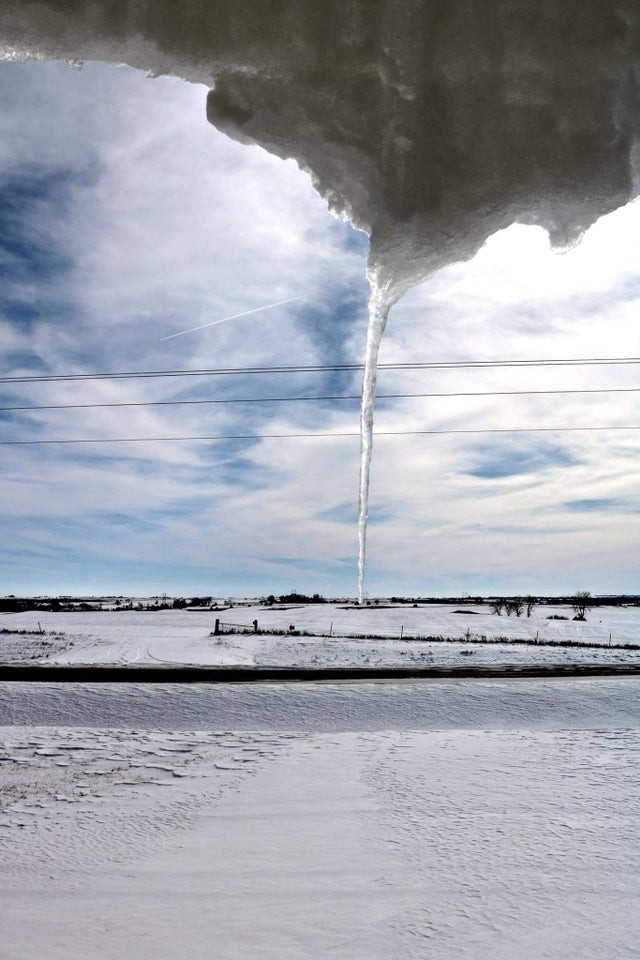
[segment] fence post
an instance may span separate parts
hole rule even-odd
[[[610,631],[609,640],[609,647],[611,647],[612,637],[612,635]]]
[[[539,632],[537,629],[535,639],[536,645],[538,642]]]
[[[257,635],[258,629],[258,622],[256,618],[253,622],[254,629],[254,633],[256,633]]]
[[[333,636],[332,635],[333,626],[333,622],[331,622],[329,634],[329,637]]]
[[[219,628],[220,622],[218,618],[216,618],[215,621],[214,631],[214,635],[218,635],[220,633],[220,629]]]
[[[401,627],[400,639],[404,638],[403,637],[403,624]]]
[[[466,638],[467,642],[469,640],[470,632],[469,628],[467,628],[466,634]]]

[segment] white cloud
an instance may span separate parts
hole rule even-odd
[[[148,80],[133,71],[90,65],[81,76],[58,64],[3,65],[0,178],[66,171],[62,202],[42,200],[22,219],[26,230],[60,255],[65,265],[46,278],[31,276],[33,314],[27,326],[14,319],[4,347],[17,372],[43,363],[55,372],[357,361],[363,355],[365,250],[361,238],[330,216],[297,166],[224,139],[204,119],[204,89],[170,80]],[[52,552],[63,551],[56,588],[83,590],[102,563],[104,589],[143,590],[152,583],[154,564],[202,591],[290,588],[353,592],[357,532],[345,506],[357,496],[358,440],[345,440],[266,440],[247,445],[194,443],[0,448],[4,502],[11,504],[12,565],[21,548],[30,551],[32,574],[17,573],[14,584],[46,583]],[[631,558],[638,539],[629,518],[636,490],[637,434],[543,434],[379,438],[374,447],[369,554],[371,591],[428,593],[466,589],[632,589]],[[454,265],[410,293],[393,309],[382,350],[381,361],[637,356],[638,271],[631,241],[640,226],[637,204],[606,218],[569,254],[553,256],[542,231],[518,226],[495,236],[471,263]],[[22,438],[210,435],[357,430],[356,405],[299,405],[184,405],[45,411],[5,422],[3,435]],[[377,430],[639,423],[636,394],[398,400],[379,403]],[[99,381],[11,387],[2,394],[8,403],[113,403],[240,396],[283,396],[291,392],[357,392],[359,375],[340,378],[284,377]],[[637,367],[380,372],[379,393],[546,389],[638,385]],[[161,343],[169,333],[294,295],[306,300]],[[592,500],[628,504],[621,512],[568,509],[567,502]],[[56,308],[51,315],[39,305],[45,295]],[[133,582],[129,563],[141,568]]]

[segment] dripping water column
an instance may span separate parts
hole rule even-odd
[[[361,604],[364,597],[364,585],[369,488],[373,434],[373,422],[378,360],[380,345],[386,324],[391,303],[377,284],[375,278],[370,276],[370,293],[368,311],[368,325],[362,391],[360,424],[361,442],[360,448],[359,515],[358,529],[359,539],[358,574],[358,597]]]

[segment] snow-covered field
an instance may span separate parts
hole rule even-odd
[[[349,960],[485,960],[591,960],[635,958],[640,937],[640,866],[638,764],[640,757],[640,706],[636,679],[210,686],[205,685],[0,684],[0,842],[2,931],[0,957],[23,960],[120,960],[338,958]]]
[[[589,613],[586,621],[548,619],[552,616],[572,616],[569,608],[538,606],[530,618],[490,614],[487,607],[440,605],[350,608],[335,604],[311,604],[293,607],[238,606],[219,612],[197,610],[64,612],[56,613],[39,612],[0,615],[1,630],[45,630],[45,634],[0,633],[0,662],[131,663],[303,665],[452,664],[467,654],[477,664],[614,663],[640,662],[640,607],[597,607]],[[259,631],[295,629],[310,636],[227,633],[218,637],[211,636],[217,617],[235,629],[258,621]],[[489,644],[468,642],[481,639],[538,640],[537,646],[499,642]],[[568,641],[578,644],[598,644],[598,648],[550,646]],[[436,637],[454,641],[446,643],[416,640],[412,637]],[[618,644],[635,644],[636,650],[615,649]],[[346,639],[345,634],[363,635],[366,639]]]
[[[609,680],[237,685],[0,683],[0,858],[3,924],[0,958],[27,960],[153,960],[342,958],[350,960],[512,960],[620,960],[636,956],[640,933],[640,869],[638,763],[640,756],[640,705],[635,678]],[[0,662],[317,665],[458,664],[465,653],[477,664],[640,663],[640,650],[616,649],[615,644],[640,644],[640,607],[598,608],[584,622],[547,619],[570,611],[540,606],[529,619],[491,615],[484,607],[429,606],[361,609],[326,604],[289,607],[238,606],[222,611],[187,610],[26,613],[0,616]],[[258,620],[259,633],[212,635],[216,618],[235,631]],[[575,647],[503,642],[535,639],[576,642]]]

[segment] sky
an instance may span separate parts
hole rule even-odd
[[[259,148],[234,144],[205,121],[206,88],[170,78],[150,78],[125,66],[0,63],[0,340],[2,377],[163,370],[362,363],[365,342],[367,237],[330,215],[306,173]],[[358,437],[258,438],[264,434],[358,433],[358,400],[168,404],[176,400],[238,400],[359,395],[361,372],[357,371],[0,384],[0,406],[157,404],[0,412],[0,441],[255,435],[253,440],[27,445],[0,444],[0,594],[257,595],[303,592],[353,597],[357,586],[357,498],[359,446]],[[640,430],[556,431],[560,427],[639,425],[640,364],[594,366],[380,371],[376,431],[552,429],[547,432],[379,435],[374,443],[365,588],[370,596],[438,596],[490,594],[638,593]],[[381,363],[639,357],[640,207],[636,202],[604,218],[570,251],[554,254],[542,229],[517,225],[492,237],[473,260],[446,268],[407,294],[392,310],[381,351]],[[384,394],[476,392],[489,396],[385,399]],[[624,389],[630,392],[496,395],[500,391]]]

